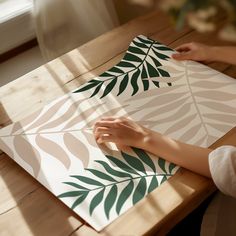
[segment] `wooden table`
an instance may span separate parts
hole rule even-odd
[[[189,171],[182,169],[173,177],[167,181],[98,234],[80,218],[42,186],[5,154],[1,152],[0,157],[0,235],[17,235],[62,236],[77,235],[81,236],[104,235],[138,235],[149,234],[162,235],[200,204],[205,198],[215,190],[212,181]],[[120,61],[130,42],[135,36],[142,34],[157,40],[173,48],[179,44],[191,41],[198,41],[206,43],[223,44],[214,34],[202,35],[190,29],[186,28],[179,32],[175,32],[166,17],[161,13],[157,11],[145,16],[134,20],[101,36],[94,40],[48,63],[12,82],[0,88],[0,123],[2,127],[19,120],[43,106],[50,101],[76,88],[81,84],[108,69]],[[236,145],[236,129],[235,128],[211,147],[216,147],[223,144],[229,144]],[[236,77],[236,68],[222,63],[211,63],[210,66],[232,76]]]

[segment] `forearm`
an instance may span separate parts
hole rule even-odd
[[[209,52],[211,56],[213,62],[214,61],[218,61],[227,63],[231,64],[236,65],[236,47],[232,46],[214,46],[216,47],[211,47],[210,52]]]
[[[176,164],[192,171],[211,178],[208,161],[208,155],[212,150],[207,148],[203,148],[179,142],[167,137],[153,131],[150,131],[149,137],[145,140],[142,148],[154,154],[163,158],[168,161]]]

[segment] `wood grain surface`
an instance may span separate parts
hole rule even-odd
[[[138,203],[131,209],[99,233],[94,230],[42,186],[5,154],[1,152],[0,159],[0,236],[16,236],[22,235],[27,236],[62,236],[77,235],[81,236],[106,235],[163,235],[195,208],[216,189],[212,182],[213,181],[181,168],[176,175],[171,178]],[[180,31],[176,32],[166,16],[158,10],[150,14],[132,21],[103,35],[72,51],[48,63],[0,88],[0,128],[14,122],[20,120],[43,106],[54,99],[76,88],[80,85],[113,66],[120,61],[132,39],[139,34],[143,34],[159,41],[173,48],[185,42],[196,41],[211,44],[223,45],[228,44],[219,40],[215,34],[201,34],[191,29],[186,28]],[[212,146],[213,148],[225,144],[236,145],[236,128],[232,130]],[[221,63],[210,63],[211,67],[236,78],[236,67]],[[224,20],[220,19],[219,24]]]

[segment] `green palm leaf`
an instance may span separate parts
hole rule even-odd
[[[125,72],[116,66],[115,66],[113,67],[107,71],[109,72],[113,72],[122,74]]]
[[[162,75],[160,76],[166,77],[170,77],[170,75],[167,71],[161,70],[163,69],[158,68],[158,72]]]
[[[80,189],[88,190],[89,189],[85,187],[75,183],[71,182],[63,182],[63,183],[74,187]]]
[[[117,78],[114,78],[106,87],[102,96],[101,97],[101,98],[105,97],[109,92],[110,94],[110,92],[114,87],[117,81]]]
[[[145,175],[146,173],[145,168],[142,162],[138,159],[137,158],[130,155],[126,153],[122,152],[121,153],[126,162],[131,166],[138,171],[140,171],[144,173]]]
[[[93,198],[90,204],[89,210],[90,214],[91,216],[93,212],[96,207],[100,204],[103,199],[105,188],[104,188],[96,194]]]
[[[140,159],[148,166],[154,171],[152,172],[156,172],[156,168],[152,160],[149,156],[144,150],[132,147],[134,148],[132,148],[133,150],[139,158]]]
[[[138,42],[134,40],[133,39],[133,44],[140,48],[146,48],[146,49],[150,47],[146,45],[146,44]]]
[[[173,163],[170,163],[169,166],[169,173],[171,174],[173,169],[177,166]]]
[[[156,177],[157,176],[153,176],[151,180],[150,184],[148,188],[148,193],[152,192],[154,189],[158,187],[158,181]]]
[[[118,97],[123,91],[124,93],[124,91],[126,88],[128,84],[129,78],[128,74],[126,74],[121,82],[119,87],[119,91],[117,95]]]
[[[145,196],[147,185],[145,177],[142,177],[139,182],[134,192],[133,197],[133,205],[137,203],[139,201]]]
[[[161,179],[161,184],[167,180],[167,176],[163,176],[162,181]]]
[[[74,209],[81,203],[85,200],[88,194],[88,192],[86,192],[86,193],[82,195],[75,201],[71,207],[71,209]]]
[[[131,180],[127,186],[123,189],[118,198],[116,206],[116,211],[119,216],[119,214],[120,212],[122,207],[131,194],[134,188],[134,184],[132,180]]]
[[[152,40],[147,38],[145,39],[142,38],[138,36],[137,38],[143,43],[146,44],[153,44],[155,41]]]
[[[148,62],[146,62],[147,67],[148,71],[150,77],[158,77],[159,75],[159,74],[156,68],[155,68]]]
[[[130,46],[128,49],[128,51],[133,53],[136,54],[146,55],[146,53],[141,49],[137,47]]]
[[[88,177],[77,175],[72,175],[74,176],[70,176],[79,180],[80,180],[80,181],[90,185],[100,186],[104,186],[105,185],[95,180]]]
[[[142,59],[135,55],[130,53],[126,53],[124,57],[124,60],[131,62],[142,62]]]
[[[147,91],[149,88],[149,81],[147,80],[143,80],[144,78],[148,78],[147,72],[145,66],[146,65],[143,65],[142,70],[141,76],[144,89],[144,91]]]
[[[164,173],[168,173],[167,172],[165,168],[165,165],[166,161],[164,159],[160,158],[158,158],[158,164],[161,169]]]
[[[96,162],[102,165],[107,172],[112,175],[115,176],[122,178],[128,178],[126,177],[131,178],[133,177],[129,174],[125,172],[118,171],[111,168],[110,165],[109,166],[106,162],[97,160]]]
[[[130,173],[132,173],[139,176],[141,175],[129,166],[120,160],[112,156],[106,155],[107,158],[111,161],[118,167],[124,171]]]
[[[151,56],[150,57],[154,63],[156,67],[159,67],[163,65],[155,58],[156,57]]]
[[[74,93],[78,93],[81,92],[86,91],[96,86],[98,84],[96,83],[87,83],[85,86],[75,91],[74,92]]]
[[[131,84],[133,88],[133,91],[132,96],[136,94],[138,92],[139,88],[138,83],[138,79],[140,74],[140,70],[138,68],[137,71],[132,75],[131,80]]]
[[[114,204],[116,200],[117,196],[118,190],[116,185],[113,185],[110,190],[105,200],[104,204],[104,208],[107,219],[109,219],[109,215],[110,211]]]
[[[154,45],[155,48],[161,51],[174,51],[174,50],[168,47],[164,46],[160,46]]]
[[[87,168],[86,170],[90,172],[94,175],[101,179],[107,180],[112,182],[116,182],[116,180],[110,176],[100,171],[93,169],[91,169]]]
[[[102,82],[98,85],[97,85],[96,89],[94,91],[90,97],[90,98],[96,95],[100,90],[103,84],[103,82]]]
[[[85,191],[68,191],[70,192],[66,192],[57,196],[59,198],[70,197],[74,197],[82,195]]]
[[[163,60],[169,59],[169,56],[166,55],[158,52],[156,50],[152,49],[152,50],[158,58],[162,59]]]
[[[135,68],[135,64],[134,66],[132,63],[125,61],[124,62],[123,60],[116,65],[119,67],[126,67],[124,68],[130,67]]]

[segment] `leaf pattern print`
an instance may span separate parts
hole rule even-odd
[[[109,219],[110,212],[113,207],[116,209],[116,213],[119,215],[125,203],[131,195],[132,197],[132,205],[136,204],[140,200],[145,197],[146,193],[152,191],[171,176],[173,175],[175,166],[176,165],[168,163],[161,158],[157,158],[157,162],[163,171],[163,174],[157,174],[155,164],[147,153],[140,149],[134,148],[133,151],[137,156],[122,152],[122,160],[112,156],[105,156],[116,165],[113,168],[104,161],[95,161],[98,163],[104,168],[103,172],[93,169],[86,169],[98,180],[94,181],[93,177],[77,175],[70,177],[76,178],[79,182],[66,182],[63,184],[69,185],[77,189],[62,193],[57,196],[60,198],[72,197],[77,197],[71,206],[74,209],[85,200],[87,196],[95,193],[89,205],[89,212],[91,216],[95,209],[101,204],[103,204],[106,217]],[[123,190],[119,192],[117,187],[121,184],[125,184]],[[152,171],[147,173],[145,170],[146,165],[152,169]],[[83,195],[83,200],[81,199]]]
[[[131,96],[135,95],[139,89],[138,82],[141,78],[143,85],[143,89],[144,91],[148,90],[150,81],[157,87],[160,87],[159,81],[150,79],[156,77],[170,77],[170,75],[162,66],[162,61],[170,58],[165,52],[165,51],[169,52],[173,50],[151,39],[149,39],[143,36],[138,36],[133,40],[126,53],[123,59],[118,64],[107,71],[100,75],[98,79],[91,80],[86,84],[80,88],[74,91],[74,93],[80,93],[85,91],[89,91],[94,89],[90,97],[92,97],[98,94],[105,85],[104,92],[98,96],[102,98],[108,95],[112,91],[114,87],[118,84],[119,90],[116,96],[120,95],[124,92],[130,82],[133,89]],[[171,86],[171,81],[166,81],[167,86]],[[149,78],[149,81],[144,79]]]

